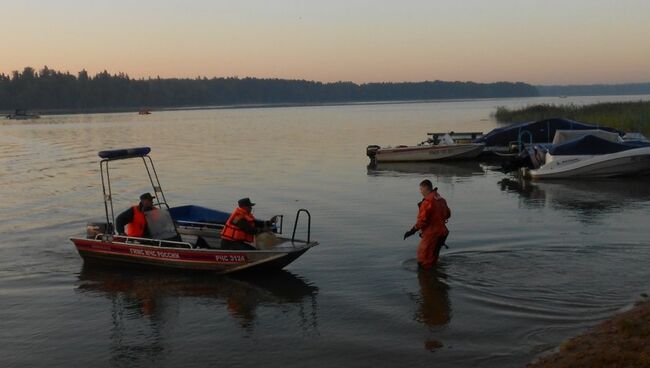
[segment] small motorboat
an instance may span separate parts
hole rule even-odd
[[[41,116],[35,113],[30,113],[23,109],[16,109],[13,114],[6,115],[7,119],[20,120],[39,119],[40,117]]]
[[[529,153],[534,169],[521,168],[522,176],[534,179],[557,179],[587,177],[609,177],[644,174],[650,173],[650,143],[641,141],[624,141],[619,134],[600,130],[590,130],[566,131],[558,130],[551,145],[546,146],[538,145],[529,148]]]
[[[299,209],[296,214],[292,237],[282,237],[283,216],[279,216],[279,224],[273,225],[271,231],[257,236],[253,244],[249,244],[256,250],[232,250],[220,249],[220,232],[229,216],[229,213],[194,205],[169,208],[152,160],[149,156],[150,148],[140,147],[99,152],[106,221],[89,223],[86,230],[86,237],[72,237],[71,239],[81,257],[86,261],[99,261],[105,263],[124,263],[170,269],[211,271],[220,274],[256,270],[277,270],[285,267],[318,243],[311,240],[311,214],[305,209]],[[155,194],[154,210],[145,212],[151,238],[139,238],[115,234],[114,226],[115,220],[109,171],[109,163],[127,159],[141,159]],[[296,231],[301,213],[307,216],[307,240],[296,239]]]
[[[150,109],[146,108],[142,108],[144,109],[140,109],[138,113],[140,115],[150,115],[151,113]]]
[[[369,145],[366,150],[367,156],[374,162],[417,162],[470,159],[475,158],[481,154],[484,147],[484,143],[472,143],[471,141],[482,133],[451,133],[427,133],[430,137],[426,141],[414,146],[405,146],[387,147],[383,148],[377,145]]]

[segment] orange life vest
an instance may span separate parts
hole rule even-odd
[[[254,235],[246,233],[245,231],[238,227],[234,224],[235,220],[240,220],[241,217],[248,222],[251,227],[255,227],[255,219],[251,214],[241,207],[237,207],[230,216],[227,221],[221,233],[221,239],[232,241],[243,241],[252,243],[254,240]]]
[[[146,218],[143,211],[141,211],[139,205],[132,206],[133,214],[133,220],[127,226],[126,230],[127,236],[134,237],[143,237],[146,225]]]

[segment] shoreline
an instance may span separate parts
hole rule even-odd
[[[254,103],[248,104],[216,105],[198,106],[192,105],[186,106],[164,107],[144,107],[151,112],[164,111],[181,111],[204,110],[241,109],[268,108],[303,107],[353,106],[382,105],[417,104],[424,103],[445,102],[479,101],[494,100],[516,98],[531,98],[526,96],[520,97],[502,97],[480,98],[460,98],[438,99],[412,100],[347,101],[337,102],[283,103]],[[117,107],[115,108],[70,109],[28,109],[29,112],[37,113],[42,116],[53,115],[67,115],[90,114],[113,113],[136,113],[143,109],[143,107]],[[14,113],[14,110],[0,110],[0,117]]]
[[[531,368],[570,367],[598,367],[602,366],[623,367],[650,367],[650,300],[646,294],[642,294],[644,299],[638,302],[629,310],[620,312],[577,336],[564,341],[551,353],[538,357],[525,367]]]
[[[181,111],[204,110],[241,109],[268,108],[305,107],[352,106],[392,105],[409,104],[418,104],[444,102],[483,101],[511,99],[524,99],[531,98],[530,96],[513,96],[509,97],[460,98],[425,99],[405,100],[354,101],[294,103],[289,102],[283,103],[258,103],[223,105],[210,105],[198,106],[194,105],[167,107],[146,106],[136,107],[97,108],[83,109],[28,109],[28,112],[37,113],[42,116],[55,115],[74,115],[91,114],[114,113],[136,113],[143,109],[147,109],[153,113],[160,111]],[[0,110],[0,118],[13,113],[13,110]],[[534,96],[533,98],[546,98],[554,96]],[[600,97],[617,96],[623,96],[621,95],[603,95]],[[569,96],[572,97],[594,97],[592,96]],[[645,95],[624,95],[627,96],[647,96]],[[489,118],[496,120],[494,117]]]

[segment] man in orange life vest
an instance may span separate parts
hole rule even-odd
[[[440,248],[444,245],[449,232],[445,224],[452,214],[444,198],[437,193],[437,188],[433,188],[431,181],[425,180],[420,183],[420,191],[424,199],[418,204],[419,210],[416,224],[408,231],[404,235],[404,240],[418,231],[420,231],[421,240],[418,247],[417,256],[418,265],[424,269],[429,269],[436,265],[439,257]]]
[[[255,250],[256,248],[246,243],[253,243],[255,235],[263,231],[273,224],[276,220],[275,215],[270,221],[260,222],[256,221],[252,213],[252,208],[255,204],[248,198],[243,198],[238,201],[238,206],[232,213],[228,219],[221,233],[221,248],[233,250]]]
[[[116,219],[116,229],[118,234],[132,237],[149,238],[150,234],[147,225],[146,218],[144,212],[149,211],[153,209],[153,199],[156,198],[149,193],[145,193],[140,196],[140,204],[135,205],[118,215]],[[128,225],[125,234],[125,225]]]

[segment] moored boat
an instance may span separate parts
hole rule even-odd
[[[418,145],[412,146],[381,147],[377,145],[371,145],[366,148],[366,154],[374,162],[417,162],[470,159],[474,158],[481,154],[484,147],[484,143],[473,143],[464,138],[473,135],[475,136],[481,133],[452,133],[429,133],[430,138]]]
[[[252,270],[282,269],[318,243],[311,240],[311,216],[307,210],[301,209],[297,211],[291,238],[282,236],[282,220],[272,227],[272,231],[256,238],[251,245],[255,250],[232,250],[220,249],[220,233],[230,213],[195,206],[169,207],[166,200],[147,147],[98,152],[101,159],[100,164],[106,221],[88,224],[86,237],[72,237],[71,239],[83,260],[101,261],[107,263],[126,263],[170,269],[210,271],[215,273],[222,274]],[[147,224],[151,233],[151,238],[130,237],[116,234],[113,225],[115,221],[109,171],[109,162],[133,158],[141,158],[144,164],[151,184],[156,194],[155,209],[145,213]],[[296,231],[301,213],[307,215],[307,240],[296,239]]]
[[[561,130],[603,130],[616,133],[622,136],[625,133],[616,129],[589,124],[563,118],[553,118],[528,122],[518,123],[494,129],[481,137],[477,138],[474,143],[485,143],[485,152],[493,153],[501,157],[513,157],[524,151],[527,146],[531,146],[537,144],[547,144],[552,142],[555,136],[556,131]]]
[[[35,113],[30,113],[23,109],[16,109],[13,114],[10,114],[5,117],[9,118],[7,119],[20,120],[39,119],[40,117],[41,116]]]
[[[609,177],[646,174],[650,172],[650,143],[639,141],[625,141],[616,133],[599,130],[565,131],[558,130],[552,143],[549,147],[535,146],[530,149],[530,156],[534,165],[534,169],[521,168],[523,176],[535,179],[558,179],[582,177]]]

